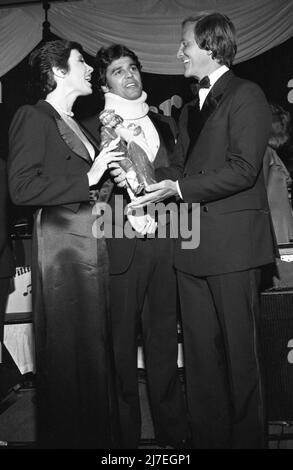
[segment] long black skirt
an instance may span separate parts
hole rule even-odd
[[[109,319],[108,280],[108,256],[105,238],[96,239],[92,234],[92,228],[95,218],[90,204],[82,203],[77,214],[62,206],[41,209],[36,216],[33,247],[33,303],[36,344],[37,386],[37,440],[39,448],[62,449],[96,449],[119,448],[119,433],[114,382],[114,368]]]

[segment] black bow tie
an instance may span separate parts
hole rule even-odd
[[[199,90],[202,88],[204,88],[209,89],[211,85],[210,82],[210,80],[208,76],[204,76],[198,83],[192,85],[192,90],[194,94],[198,94]]]
[[[211,84],[210,85],[210,80],[208,76],[203,77],[199,82],[198,85],[198,89],[203,88],[210,88]]]

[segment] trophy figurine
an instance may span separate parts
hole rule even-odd
[[[154,168],[148,156],[152,157],[151,152],[146,143],[141,127],[131,123],[127,128],[123,125],[123,119],[112,110],[106,110],[100,112],[99,117],[102,124],[101,133],[101,144],[103,148],[108,145],[111,140],[113,140],[119,136],[120,140],[117,147],[117,151],[124,152],[125,158],[118,163],[125,172],[127,184],[131,198],[135,197],[144,193],[145,186],[156,182],[154,175]]]

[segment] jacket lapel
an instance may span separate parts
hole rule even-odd
[[[201,110],[201,117],[202,127],[205,125],[206,121],[210,118],[217,108],[220,101],[223,95],[224,94],[220,94],[216,96],[213,95],[212,91],[211,91],[206,98],[206,99]]]
[[[223,96],[230,82],[234,77],[233,72],[227,70],[217,81],[207,96],[205,100],[201,110],[199,110],[199,100],[198,96],[194,102],[193,109],[189,110],[188,122],[188,126],[191,139],[189,149],[189,153],[196,143],[203,129],[207,122],[213,115],[220,104]]]
[[[197,140],[203,126],[202,116],[199,107],[199,99],[197,95],[197,98],[190,103],[188,107],[187,130],[189,138],[189,143],[188,152],[195,144]]]
[[[60,116],[53,106],[44,100],[40,100],[37,105],[44,112],[53,118],[56,124],[59,133],[62,139],[69,148],[79,157],[83,159],[92,166],[92,160],[86,148],[82,142],[75,133],[65,122]]]
[[[92,160],[88,152],[88,151],[83,143],[76,134],[66,123],[60,116],[54,118],[60,135],[64,141],[76,155],[82,158],[87,161],[91,166]]]
[[[151,112],[147,115],[153,123],[159,135],[160,141],[160,142],[164,144],[167,150],[167,151],[171,151],[173,147],[175,137],[171,131],[169,123],[166,122],[160,119],[160,115],[157,114],[157,113]]]
[[[234,76],[233,72],[229,70],[222,75],[217,81],[212,88],[210,92],[207,96],[204,102],[203,106],[201,110],[202,122],[204,126],[205,122],[212,116],[219,105],[222,98],[230,82]]]
[[[160,115],[158,113],[150,112],[149,111],[148,116],[154,125],[157,131],[159,136],[160,144],[158,151],[153,163],[155,167],[166,167],[170,165],[169,159],[168,155],[172,154],[174,146],[175,138],[170,127],[169,123],[166,122],[160,119]]]

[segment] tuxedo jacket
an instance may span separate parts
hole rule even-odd
[[[156,176],[160,179],[170,178],[174,180],[178,179],[184,203],[200,203],[200,245],[194,249],[182,248],[182,239],[178,241],[175,254],[175,265],[177,269],[198,276],[216,275],[244,270],[274,262],[274,245],[267,197],[262,169],[264,155],[271,127],[271,113],[263,92],[256,84],[236,77],[232,71],[228,71],[216,82],[206,99],[200,112],[197,98],[183,108],[180,123],[180,134],[174,160],[170,169],[159,169]],[[196,209],[189,205],[189,221],[191,224],[192,210]],[[193,230],[197,230],[196,223]]]
[[[8,242],[7,215],[8,191],[7,185],[7,181],[6,166],[5,161],[0,158],[0,278],[12,277],[15,273],[15,269],[14,260],[10,244]]]
[[[27,205],[39,207],[63,205],[72,211],[77,212],[82,202],[88,202],[90,198],[89,184],[87,174],[91,167],[92,161],[85,146],[71,129],[63,120],[55,109],[47,101],[40,100],[35,106],[26,105],[19,108],[14,117],[9,130],[9,158],[8,162],[9,178],[9,186],[12,200],[17,205]],[[98,185],[101,190],[98,197],[102,196],[105,200],[113,187],[104,187],[102,182]],[[91,142],[91,135],[86,136]]]
[[[150,112],[148,114],[158,133],[160,141],[160,144],[154,163],[155,168],[161,167],[165,168],[169,166],[173,158],[172,155],[174,151],[178,132],[177,127],[173,118],[164,116],[158,113]],[[107,242],[110,260],[110,270],[111,274],[116,274],[125,272],[129,267],[133,258],[137,241],[137,238],[118,238],[113,236],[112,238],[107,238]],[[99,143],[100,139],[100,130],[101,124],[96,117],[91,117],[83,122],[84,126]],[[124,198],[124,204],[130,202],[125,196],[125,190],[117,188],[115,185],[109,202],[113,209],[113,213],[115,213],[115,196],[120,195]],[[112,224],[115,225],[115,220]]]

